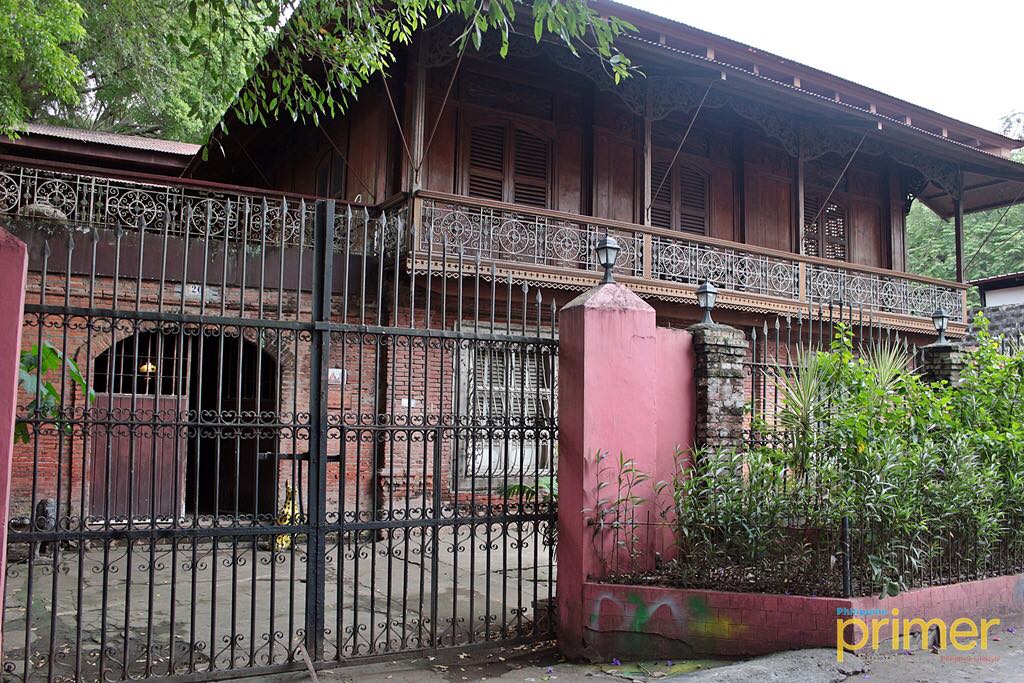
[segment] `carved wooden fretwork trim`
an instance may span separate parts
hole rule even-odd
[[[499,262],[482,261],[480,267],[480,279],[487,282],[507,283],[510,278],[514,286],[529,284],[557,291],[585,291],[600,282],[598,273],[582,271],[577,273],[557,272],[552,269],[526,268]],[[715,303],[717,308],[749,313],[799,317],[809,315],[808,303],[775,297],[754,295],[721,290]],[[695,286],[683,285],[660,285],[638,278],[620,275],[619,280],[626,284],[642,298],[696,306]],[[453,268],[450,260],[446,262],[436,256],[432,259],[413,253],[405,261],[405,271],[421,276],[444,277],[455,279],[462,277],[476,277],[476,261],[464,263],[461,270]],[[930,319],[902,315],[871,312],[870,319],[872,324],[901,331],[919,333],[927,335],[934,334],[934,327]],[[952,337],[964,337],[967,332],[967,324],[951,321],[946,333]],[[811,304],[811,310],[816,311],[821,304]]]
[[[509,55],[523,57],[535,57],[542,54],[561,67],[588,77],[600,90],[615,93],[635,116],[660,120],[677,111],[691,111],[699,104],[707,89],[707,85],[680,78],[662,70],[651,70],[642,78],[628,78],[616,85],[599,58],[591,54],[573,55],[563,46],[545,41],[538,43],[530,37],[512,34],[509,43]],[[791,114],[765,103],[711,88],[704,103],[705,108],[727,107],[739,116],[753,123],[768,137],[775,141],[791,156],[811,160],[833,153],[846,158],[856,149],[862,135],[840,128],[799,121]],[[868,134],[859,153],[876,156],[887,155],[899,163],[917,171],[929,181],[955,198],[961,198],[961,173],[957,164],[913,150],[886,145]],[[447,21],[427,33],[429,44],[425,54],[427,67],[443,66],[455,60],[458,55],[454,42],[459,33],[456,22]],[[496,56],[501,42],[494,36],[486,37],[478,55]]]

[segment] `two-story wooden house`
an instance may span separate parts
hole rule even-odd
[[[57,139],[41,131],[0,148],[0,223],[31,246],[24,347],[41,358],[47,343],[76,364],[81,381],[67,368],[49,367],[53,405],[22,395],[19,413],[30,438],[16,448],[9,558],[51,553],[53,566],[7,581],[7,620],[35,640],[3,643],[11,672],[82,679],[242,673],[300,667],[299,642],[319,661],[492,640],[548,636],[555,495],[551,480],[557,447],[557,308],[601,279],[593,248],[606,233],[622,245],[615,276],[653,303],[662,325],[683,326],[699,319],[694,290],[706,281],[719,288],[715,320],[750,327],[787,319],[787,341],[826,338],[825,315],[930,341],[936,308],[950,313],[950,337],[966,334],[963,214],[1009,205],[1024,197],[1024,167],[1008,157],[1020,143],[781,57],[614,3],[594,3],[640,29],[617,42],[643,73],[615,85],[596,60],[528,35],[514,35],[504,60],[490,41],[461,55],[452,43],[460,27],[443,21],[419,33],[385,78],[374,78],[341,117],[312,126],[282,119],[260,128],[232,122],[185,165],[178,148],[158,149],[131,140]],[[917,200],[956,224],[958,283],[906,273],[906,215]],[[103,578],[102,603],[63,630],[38,600],[89,600],[88,567]]]
[[[498,264],[497,272],[553,288],[582,289],[594,281],[593,244],[607,228],[622,242],[621,277],[657,302],[665,318],[693,319],[693,287],[707,279],[721,288],[720,309],[761,313],[798,310],[821,303],[849,303],[898,330],[932,332],[930,313],[941,305],[953,316],[952,334],[964,333],[964,284],[917,277],[906,272],[905,217],[915,199],[957,225],[958,244],[962,244],[962,214],[1006,205],[1020,199],[1024,168],[1007,157],[1021,142],[955,120],[784,58],[614,3],[603,2],[600,9],[632,20],[640,30],[620,42],[644,74],[615,85],[594,58],[575,58],[557,45],[514,35],[508,59],[497,57],[496,46],[458,58],[455,24],[442,24],[422,33],[386,80],[374,80],[344,117],[315,127],[282,120],[265,129],[233,126],[210,161],[194,160],[190,176],[379,205],[406,202],[409,222],[421,228],[407,267],[425,270],[424,241],[448,236],[449,249]],[[964,255],[957,249],[957,272],[962,275]]]

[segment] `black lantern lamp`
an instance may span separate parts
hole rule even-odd
[[[696,293],[698,304],[703,313],[703,318],[700,324],[713,324],[711,312],[714,307],[717,294],[717,290],[712,283],[706,281],[697,287]]]
[[[933,313],[931,317],[935,328],[939,334],[936,343],[943,343],[947,342],[945,335],[950,316],[943,307],[938,307]]]
[[[612,272],[621,249],[617,241],[614,237],[609,236],[606,231],[604,236],[598,243],[596,247],[596,254],[598,263],[604,268],[604,274],[601,284],[606,284],[615,282]]]

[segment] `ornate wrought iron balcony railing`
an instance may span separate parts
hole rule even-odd
[[[442,253],[463,254],[463,261],[473,267],[477,258],[503,276],[547,282],[550,286],[581,289],[593,285],[600,269],[594,260],[594,246],[606,230],[623,246],[616,271],[639,292],[665,299],[695,301],[694,289],[702,282],[710,281],[720,288],[719,306],[743,310],[796,313],[818,304],[840,303],[858,308],[897,329],[932,331],[931,313],[941,305],[958,324],[953,332],[962,332],[966,311],[966,289],[964,285],[881,269],[809,257],[637,225],[431,192],[420,192],[413,201],[412,214],[420,232],[414,255],[414,268],[436,267]]]
[[[225,239],[252,245],[291,247],[311,245],[316,198],[246,189],[178,179],[158,182],[74,173],[47,167],[34,167],[0,162],[0,214],[62,221],[92,227],[142,229],[162,233],[166,221],[169,234],[186,234],[198,238]],[[352,252],[361,253],[363,242],[380,234],[374,229],[365,230],[367,219],[380,213],[381,209],[340,202],[335,221],[335,248],[341,251],[347,236]],[[370,252],[375,252],[378,245],[371,245]]]
[[[442,253],[464,256],[463,267],[473,269],[477,258],[499,274],[558,288],[583,289],[594,284],[600,270],[594,258],[594,245],[607,230],[623,246],[616,271],[640,293],[669,300],[694,301],[696,285],[709,280],[720,288],[719,307],[761,312],[798,313],[810,306],[840,303],[857,307],[884,323],[900,329],[931,331],[930,314],[941,305],[952,317],[951,334],[966,331],[966,285],[880,269],[803,256],[650,227],[433,192],[421,192],[406,203],[401,196],[376,208],[341,203],[336,215],[335,248],[341,250],[348,239],[350,253],[360,253],[369,238],[367,254],[390,249],[401,233],[396,217],[411,219],[418,238],[410,249],[413,268],[441,267]],[[189,181],[154,182],[79,174],[48,167],[35,168],[0,161],[0,215],[49,219],[90,226],[161,231],[164,220],[183,235],[233,240],[251,246],[301,247],[311,245],[314,208],[313,198]],[[386,230],[368,229],[367,219],[388,216]]]

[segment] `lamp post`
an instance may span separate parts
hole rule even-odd
[[[703,317],[700,324],[713,324],[711,312],[714,307],[717,294],[717,290],[712,283],[706,281],[697,287],[696,293],[698,304],[703,313]]]
[[[931,317],[935,328],[938,333],[938,337],[935,343],[946,343],[947,341],[945,334],[949,320],[949,315],[944,308],[940,307],[933,312]]]
[[[607,284],[615,282],[612,271],[615,265],[620,249],[618,242],[606,232],[604,236],[598,243],[596,247],[596,254],[598,263],[604,268],[604,274],[601,284]]]

